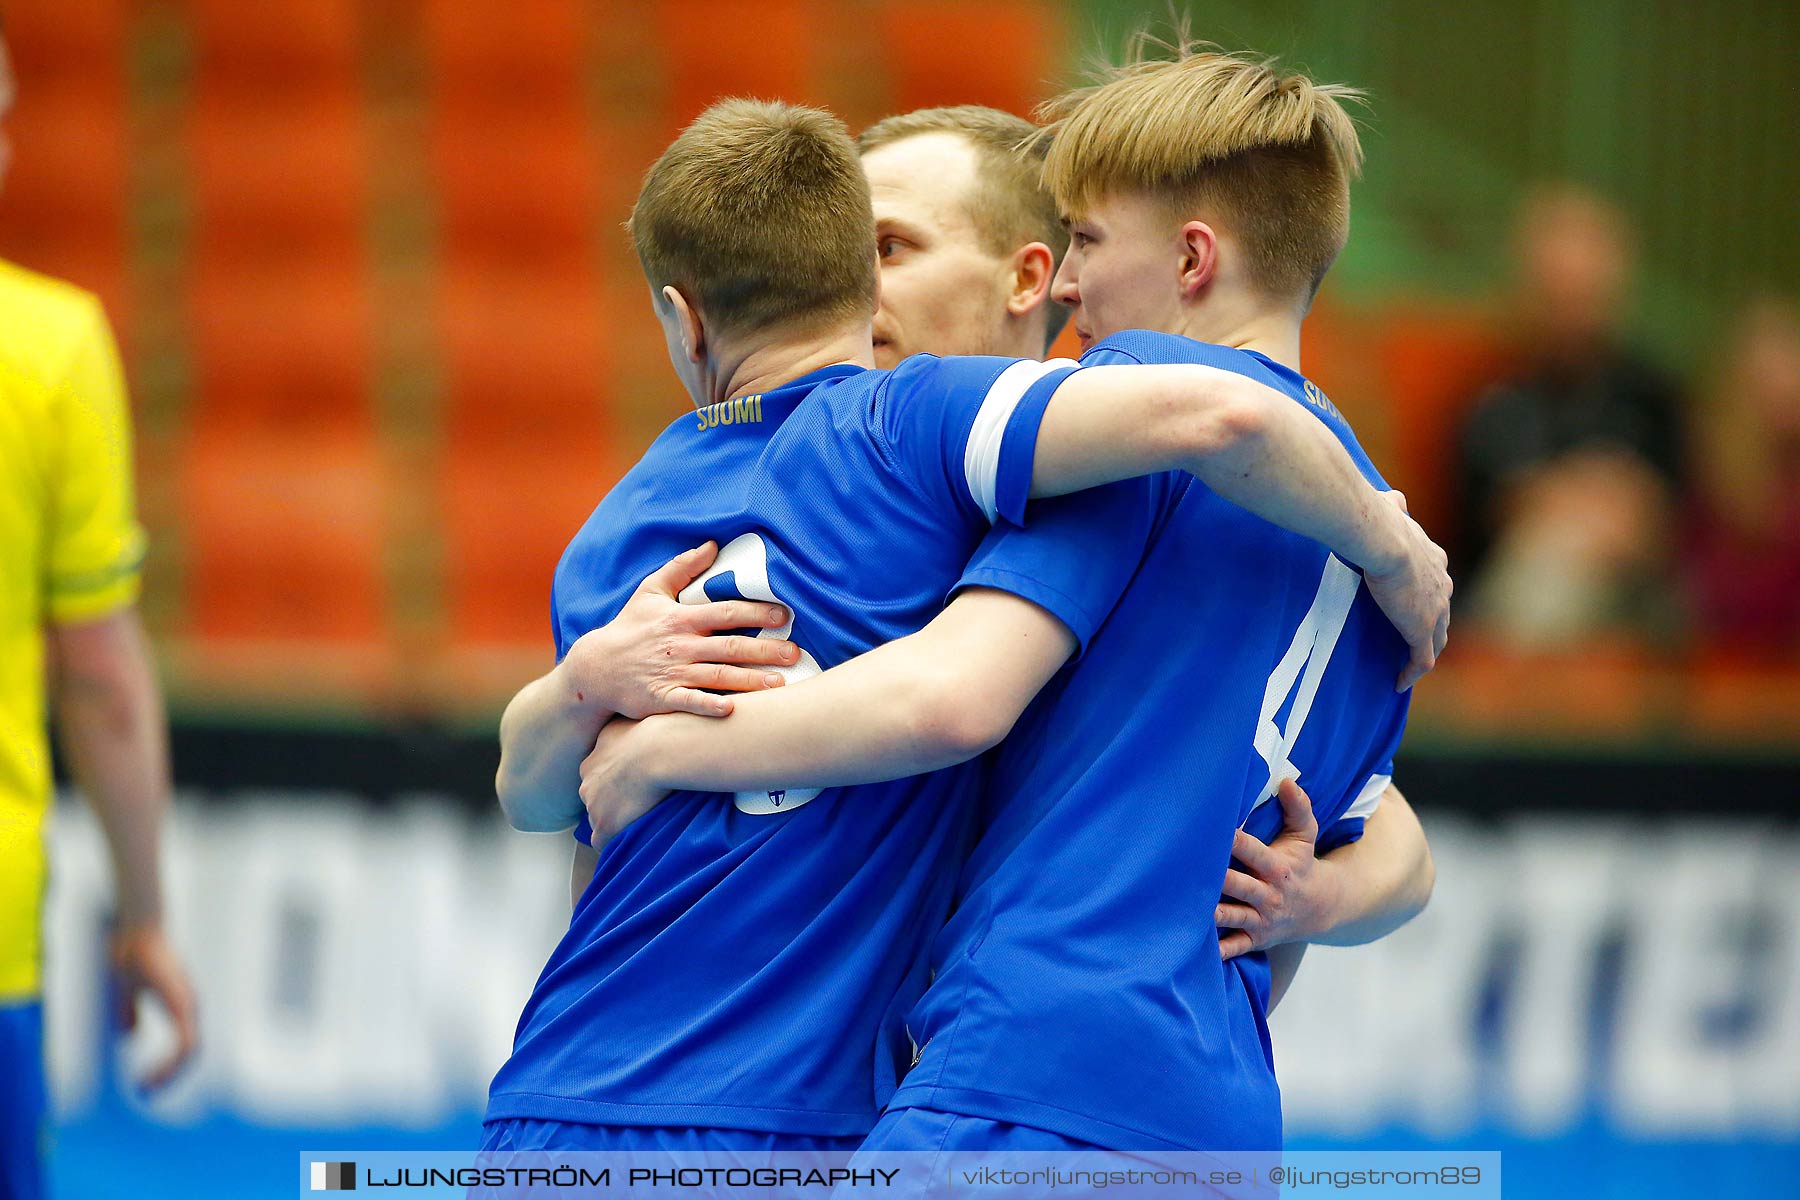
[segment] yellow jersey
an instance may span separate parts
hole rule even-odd
[[[129,416],[117,350],[98,298],[76,287],[0,261],[0,1003],[31,998],[39,990],[41,901],[45,877],[45,828],[51,793],[44,664],[44,628],[50,623],[71,624],[103,616],[135,602],[144,541],[134,514]]]

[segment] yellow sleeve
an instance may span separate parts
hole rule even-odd
[[[71,349],[70,363],[54,398],[58,451],[50,497],[51,511],[47,590],[50,621],[67,624],[103,616],[136,601],[145,539],[135,516],[129,412],[118,354],[104,315],[96,300]]]

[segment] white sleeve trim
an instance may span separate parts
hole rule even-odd
[[[1365,820],[1377,810],[1382,796],[1391,783],[1391,775],[1378,774],[1371,777],[1359,793],[1356,799],[1339,819],[1361,818]]]
[[[988,391],[973,421],[965,450],[964,469],[970,495],[991,523],[997,519],[997,484],[1000,455],[1008,422],[1018,404],[1032,385],[1049,373],[1077,366],[1071,359],[1054,359],[1042,362],[1027,360],[1016,362],[1003,370]]]

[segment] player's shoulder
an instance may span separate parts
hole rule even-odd
[[[891,368],[871,371],[863,377],[864,387],[859,391],[872,403],[879,403],[892,397],[910,394],[934,387],[940,378],[945,360],[940,356],[928,353],[918,353],[907,357]]]
[[[921,353],[910,356],[889,371],[869,373],[886,377],[874,383],[884,392],[897,394],[927,391],[942,393],[963,389],[983,391],[1009,369],[1025,364],[1041,366],[1036,360],[991,355],[971,356],[943,356]]]
[[[79,286],[0,258],[0,360],[47,383],[57,380],[75,355],[103,352],[110,336],[104,310],[97,295]]]
[[[872,381],[864,411],[882,441],[901,441],[925,431],[925,441],[947,434],[964,435],[983,413],[1009,411],[1030,388],[1047,377],[1073,369],[1074,364],[1061,360],[1046,362],[1035,359],[1000,356],[939,356],[919,353],[904,360],[891,370],[868,373],[882,378]]]
[[[1148,365],[1200,365],[1217,367],[1264,379],[1271,375],[1267,360],[1253,353],[1228,346],[1200,341],[1180,335],[1144,330],[1126,330],[1098,341],[1084,353],[1080,362],[1085,366],[1118,363],[1134,363]]]
[[[5,314],[7,327],[37,333],[46,329],[59,330],[69,335],[88,335],[104,323],[104,313],[100,300],[94,293],[71,282],[40,273],[7,260],[0,258],[0,312]]]
[[[88,314],[99,307],[98,296],[72,282],[41,273],[6,259],[0,259],[0,300],[24,299],[34,303],[48,304],[62,311]]]
[[[621,542],[636,530],[635,511],[639,506],[631,493],[644,491],[644,482],[634,480],[633,473],[645,464],[641,461],[600,498],[564,547],[551,576],[551,600],[553,612],[569,611],[592,598],[596,592],[617,581],[609,567],[617,558]]]
[[[802,400],[791,409],[795,415],[810,419],[820,419],[826,413],[867,413],[885,394],[898,369],[884,369],[870,367],[832,373],[809,383],[802,394]],[[824,418],[841,422],[841,415]]]
[[[1242,374],[1302,401],[1333,423],[1345,423],[1344,416],[1318,385],[1297,371],[1256,352],[1197,340],[1178,335],[1137,330],[1121,332],[1094,344],[1081,359],[1083,366],[1120,362],[1209,366]]]

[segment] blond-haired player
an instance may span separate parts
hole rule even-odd
[[[1051,283],[1070,241],[1041,170],[1048,146],[1038,126],[1016,115],[984,106],[967,105],[924,109],[884,118],[857,137],[875,214],[881,293],[874,325],[876,365],[889,368],[913,353],[1041,357],[1061,330],[1071,310],[1051,300]],[[1220,906],[1225,956],[1312,940],[1374,940],[1422,911],[1433,887],[1434,871],[1422,825],[1398,789],[1390,785],[1359,841],[1315,857],[1304,816],[1283,831],[1271,853],[1257,854],[1264,843],[1247,835],[1246,848],[1259,864],[1249,872],[1262,888],[1235,887],[1233,902]]]
[[[1354,839],[1385,789],[1407,709],[1392,680],[1407,654],[1345,559],[1232,506],[1210,481],[1165,474],[1126,484],[1139,511],[1088,550],[1096,574],[1123,557],[1133,571],[1104,609],[1079,661],[1057,673],[993,760],[986,793],[991,822],[970,858],[957,911],[932,950],[933,982],[905,1022],[919,1049],[869,1149],[1268,1149],[1280,1146],[1280,1109],[1264,1022],[1271,984],[1264,954],[1222,961],[1212,917],[1219,893],[1256,895],[1258,854],[1239,830],[1267,840],[1287,812],[1321,827],[1323,849]],[[1361,154],[1340,92],[1255,59],[1182,48],[1171,61],[1138,60],[1056,103],[1045,172],[1073,236],[1055,287],[1090,350],[1084,361],[1175,371],[1205,366],[1261,381],[1348,449],[1370,483],[1379,482],[1338,411],[1298,371],[1299,323],[1347,232],[1349,182]],[[703,726],[674,716],[604,732],[583,784],[594,808],[640,811],[665,788],[851,782],[943,762],[908,746],[924,678],[936,721],[955,724],[995,701],[980,682],[1015,659],[1021,615],[978,620],[963,595],[921,633],[783,692],[744,698],[728,720]],[[1105,476],[1090,448],[1112,445],[1146,416],[1125,406],[1084,403],[1083,373],[1027,392],[1007,416],[995,510],[1022,519],[1028,498]],[[1016,530],[991,538],[964,578],[979,581]],[[1297,775],[1311,792],[1311,811],[1298,804]]]
[[[629,606],[641,580],[679,548],[715,538],[722,549],[682,598],[776,606],[799,654],[796,680],[924,627],[961,580],[960,614],[990,614],[1013,629],[1005,662],[979,682],[972,719],[945,724],[926,714],[898,736],[910,754],[956,762],[999,739],[1033,687],[1083,643],[1132,565],[1106,542],[1142,514],[1133,492],[1102,489],[1048,505],[983,559],[979,580],[964,569],[985,538],[1001,489],[1034,479],[1067,490],[1146,470],[1186,467],[1218,488],[1373,565],[1373,577],[1428,659],[1446,583],[1437,549],[1363,478],[1337,439],[1271,389],[1206,367],[1082,370],[1025,359],[913,357],[891,372],[871,370],[876,281],[868,187],[842,127],[815,110],[733,100],[712,107],[678,137],[648,174],[630,225],[675,370],[695,402],[597,508],[560,563],[551,599],[561,652]],[[521,1020],[514,1051],[490,1090],[488,1148],[767,1149],[855,1144],[893,1080],[881,1074],[894,1014],[922,984],[923,949],[942,921],[973,816],[978,772],[965,768],[821,794],[816,787],[749,784],[733,798],[697,793],[674,797],[611,839]],[[999,460],[1007,417],[1039,385],[1087,412],[1116,414],[1102,443],[1077,432],[1062,462],[1003,481]],[[544,744],[568,739],[568,711],[605,703],[604,667],[561,669],[516,699],[503,729],[503,755],[555,759]],[[557,830],[584,816],[575,790],[502,766],[502,804],[520,827]]]
[[[160,693],[135,606],[143,539],[132,509],[130,424],[121,373],[106,319],[95,297],[67,284],[0,261],[0,1065],[0,1197],[31,1200],[42,1195],[45,1106],[42,1043],[40,911],[46,873],[44,838],[52,783],[45,733],[46,694],[75,780],[101,819],[112,857],[118,896],[110,955],[121,982],[122,1017],[129,1028],[139,992],[149,991],[170,1011],[179,1044],[145,1082],[152,1087],[168,1082],[192,1053],[197,1039],[192,989],[163,932],[157,847],[170,787]],[[11,107],[14,85],[4,42],[0,42],[0,119]],[[6,146],[0,138],[0,174],[6,167]]]

